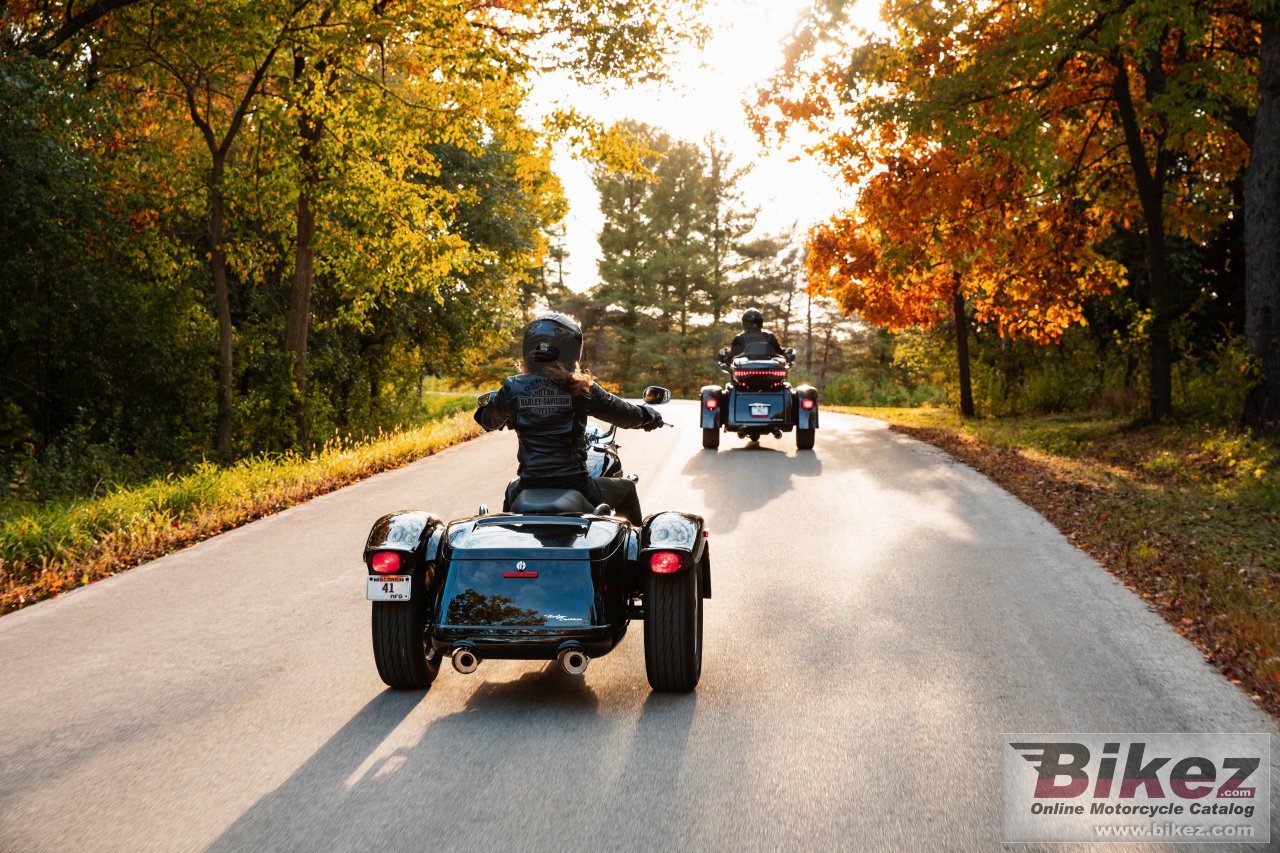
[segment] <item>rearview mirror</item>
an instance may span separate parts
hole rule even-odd
[[[788,347],[785,354],[788,362],[790,363],[795,361],[797,353],[795,347]]]
[[[669,389],[658,386],[648,386],[643,393],[643,399],[645,403],[655,405],[663,404],[667,402],[671,399],[671,393]]]

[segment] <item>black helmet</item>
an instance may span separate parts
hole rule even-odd
[[[540,363],[560,362],[570,371],[575,369],[580,358],[582,349],[582,334],[579,324],[567,315],[551,312],[545,312],[538,315],[525,329],[522,348],[525,361],[531,369]]]
[[[763,314],[756,308],[752,307],[747,309],[742,316],[742,323],[744,331],[762,331],[763,323]]]

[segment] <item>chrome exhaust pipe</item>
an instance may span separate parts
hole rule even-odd
[[[557,658],[565,673],[579,677],[585,673],[590,659],[580,648],[568,648],[560,651]]]
[[[451,661],[454,668],[459,674],[469,674],[474,672],[478,667],[480,659],[473,649],[464,646],[455,648],[451,656]]]

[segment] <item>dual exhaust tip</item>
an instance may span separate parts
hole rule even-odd
[[[579,677],[585,673],[590,659],[580,648],[570,647],[561,650],[557,656],[557,660],[565,673]],[[455,670],[461,674],[470,674],[476,671],[480,663],[480,658],[473,648],[466,646],[459,646],[454,649],[451,655],[451,662]]]

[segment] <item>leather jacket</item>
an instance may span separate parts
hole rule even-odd
[[[761,331],[747,331],[737,335],[734,339],[730,348],[729,355],[730,359],[742,354],[749,343],[767,343],[777,355],[784,355],[786,351],[781,346],[776,338],[772,333]]]
[[[512,427],[518,434],[518,475],[521,479],[560,480],[585,476],[587,452],[584,436],[588,416],[625,428],[637,428],[661,419],[660,414],[646,406],[637,406],[622,400],[594,383],[588,393],[575,395],[539,373],[524,373],[506,378],[489,404],[476,410],[475,420],[487,430]]]

